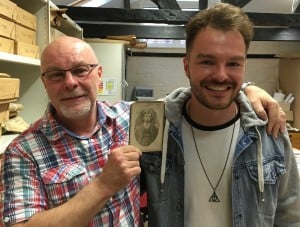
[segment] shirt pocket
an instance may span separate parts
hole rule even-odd
[[[71,198],[86,185],[89,183],[88,176],[85,169],[82,165],[75,163],[70,163],[66,164],[63,164],[54,168],[49,169],[43,172],[42,176],[45,187],[46,193],[51,206],[57,206],[65,202]]]
[[[264,191],[262,195],[258,192],[258,175],[257,170],[258,172],[257,164],[249,165],[247,169],[251,179],[255,182],[255,187],[257,194],[256,199],[257,197],[257,212],[265,217],[274,217],[277,205],[278,197],[278,187],[281,176],[286,173],[286,170],[283,159],[277,159],[276,158],[269,160],[264,160],[263,168],[264,184]]]
[[[264,183],[267,184],[275,184],[280,176],[286,172],[285,166],[282,158],[282,160],[271,159],[273,160],[265,160],[263,165]],[[256,180],[254,181],[258,182],[258,170],[256,162],[255,165],[250,165],[247,167],[249,175],[250,175],[251,179]]]

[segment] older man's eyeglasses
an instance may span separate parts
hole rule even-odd
[[[64,70],[54,70],[45,72],[41,74],[44,77],[51,81],[60,81],[64,79],[66,74],[66,72],[70,71],[70,72],[73,76],[78,78],[83,79],[91,73],[91,71],[99,64],[88,64],[84,65],[81,65],[74,67],[70,69]]]

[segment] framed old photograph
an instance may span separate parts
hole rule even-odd
[[[163,134],[165,118],[165,113],[164,102],[160,101],[136,101],[131,105],[130,118],[130,130],[129,143],[139,148],[143,152],[162,151],[163,141]]]

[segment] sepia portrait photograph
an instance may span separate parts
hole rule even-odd
[[[165,118],[164,107],[164,102],[160,101],[138,101],[131,104],[130,119],[130,136],[129,140],[130,144],[135,146],[139,148],[143,152],[160,151],[162,150],[163,138],[164,122]]]

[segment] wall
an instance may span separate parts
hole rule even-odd
[[[253,82],[260,87],[266,90],[269,94],[273,95],[274,92],[278,89],[279,67],[279,59],[277,58],[252,58],[247,60],[246,73],[244,81],[251,81]]]
[[[140,86],[153,88],[154,98],[160,98],[171,92],[173,90],[178,87],[189,86],[188,81],[185,76],[181,57],[130,57],[129,55],[127,62],[127,68],[126,79],[128,86],[126,89],[126,100],[131,100],[134,86]],[[251,58],[247,60],[247,66],[246,70],[245,81],[251,81],[263,88],[271,94],[277,89],[278,83],[278,71],[279,59],[275,58],[265,59],[259,58],[257,59]]]
[[[131,100],[132,95],[135,86],[139,86],[152,88],[154,97],[156,99],[163,97],[169,93],[177,87],[188,86],[188,82],[185,76],[183,67],[182,66],[182,58],[174,57],[132,57],[128,56],[127,61],[127,65],[126,80],[128,84],[126,88],[126,100]]]
[[[125,94],[123,87],[123,83],[125,75],[125,58],[124,45],[119,43],[101,43],[96,40],[85,40],[90,44],[94,50],[96,54],[100,64],[102,65],[103,70],[103,74],[102,78],[104,83],[102,88],[99,88],[99,92],[98,99],[102,101],[106,101],[112,104],[124,98]]]
[[[300,128],[300,89],[299,91],[300,85],[300,59],[282,59],[280,60],[279,71],[279,76],[280,86],[285,94],[287,94],[291,93],[296,97],[294,101],[291,106],[291,110],[293,110],[293,115],[294,119],[293,126],[297,128]]]

